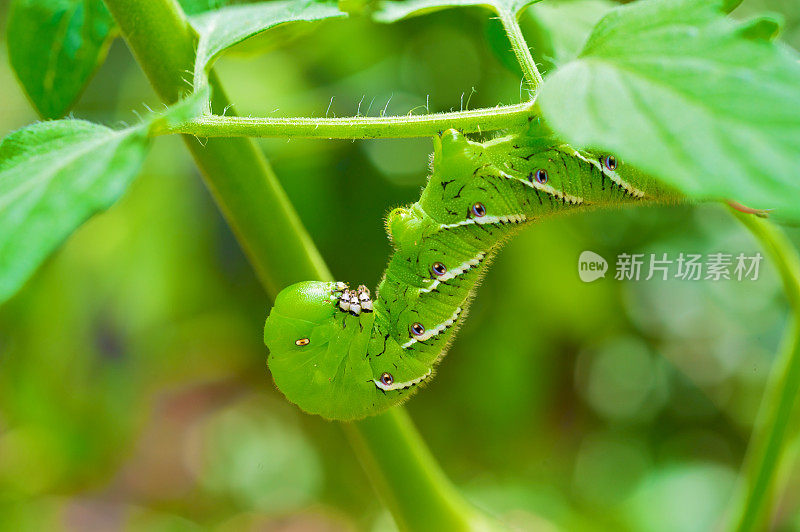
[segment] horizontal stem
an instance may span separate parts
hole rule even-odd
[[[424,137],[432,136],[450,128],[458,129],[465,133],[472,133],[525,126],[536,113],[534,104],[526,103],[473,110],[430,114],[375,117],[360,116],[356,117],[326,118],[296,117],[292,118],[246,117],[212,115],[199,117],[173,128],[161,131],[157,134],[190,134],[200,138],[219,137],[282,137],[344,139],[394,138]]]

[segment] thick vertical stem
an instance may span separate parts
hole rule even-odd
[[[274,296],[280,288],[297,281],[311,279],[330,280],[331,275],[264,157],[249,139],[237,138],[208,139],[205,145],[188,136],[186,141],[209,186],[270,295]],[[485,520],[462,499],[444,475],[403,409],[398,407],[387,413],[356,424],[346,425],[346,431],[381,496],[387,502],[400,528],[412,530],[477,530]],[[196,37],[176,0],[105,0],[129,45],[160,97],[167,103],[175,102],[189,88],[185,80],[193,67]],[[219,114],[229,104],[218,81],[212,73],[213,110]]]
[[[202,144],[194,137],[184,136],[185,140],[213,195],[270,295],[274,297],[280,288],[299,279],[330,278],[330,273],[265,158],[251,140],[243,138],[209,139]],[[176,0],[107,0],[106,4],[118,23],[127,42],[159,96],[167,103],[173,103],[192,88],[188,82],[194,64],[196,36]],[[211,84],[213,93],[212,108],[220,114],[229,104],[224,92],[217,79],[212,75]]]
[[[343,426],[365,470],[394,517],[400,530],[421,531],[478,531],[498,529],[499,525],[478,512],[475,508],[461,498],[442,471],[417,431],[405,410],[396,406],[387,413]]]
[[[736,216],[757,238],[773,261],[783,281],[784,289],[791,306],[793,316],[787,330],[783,348],[776,359],[763,397],[760,411],[753,430],[741,476],[739,489],[733,501],[731,530],[743,531],[765,530],[776,498],[780,493],[781,483],[780,472],[790,461],[789,445],[793,420],[797,413],[797,399],[800,394],[800,258],[792,245],[780,230],[768,222],[751,215],[734,212]]]

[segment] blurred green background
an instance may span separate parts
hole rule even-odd
[[[160,138],[140,178],[117,206],[83,226],[12,300],[0,308],[0,528],[57,530],[393,530],[392,524],[336,424],[302,414],[277,392],[266,369],[262,329],[270,304],[204,186],[179,138]],[[724,512],[788,313],[773,267],[765,261],[758,281],[614,281],[613,275],[588,285],[577,279],[577,258],[582,250],[594,250],[612,263],[618,253],[755,253],[759,246],[720,206],[705,205],[590,213],[555,219],[527,230],[508,245],[487,275],[468,318],[434,382],[408,404],[408,410],[448,475],[473,502],[525,530],[710,530]],[[519,102],[521,76],[497,23],[479,8],[442,12],[389,26],[378,26],[357,17],[246,44],[217,63],[219,73],[240,114],[320,116],[438,111]],[[414,201],[425,182],[432,143],[428,139],[359,141],[259,140],[336,279],[376,286],[390,251],[381,220],[391,208]],[[160,104],[122,41],[118,39],[73,114],[112,126],[136,121],[136,113]],[[546,71],[567,59],[581,43],[586,27],[611,5],[602,0],[536,4],[524,17],[524,31]],[[0,135],[37,119],[10,69],[4,46],[0,51]],[[782,14],[786,22],[783,40],[800,48],[800,5],[794,0],[748,0],[734,15],[744,18],[768,9]],[[780,530],[800,529],[800,467],[791,473],[775,525]],[[797,243],[800,232],[786,228]]]

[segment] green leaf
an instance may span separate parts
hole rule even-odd
[[[533,43],[533,53],[539,55],[537,59],[557,66],[575,58],[582,49],[597,22],[617,4],[606,0],[563,0],[555,2],[543,2],[532,6],[524,13],[522,21],[524,34],[539,34],[538,42]]]
[[[739,26],[721,14],[718,4],[700,0],[644,0],[615,9],[600,21],[579,57],[547,78],[538,99],[544,116],[552,128],[571,144],[616,152],[621,158],[697,199],[730,198],[755,208],[778,209],[788,216],[800,217],[800,69],[797,53],[784,46],[761,38],[765,32],[758,31],[753,39],[752,25]]]
[[[170,106],[160,113],[149,116],[145,122],[144,126],[148,128],[148,132],[150,136],[156,136],[160,134],[164,131],[172,129],[204,114],[207,109],[207,104],[210,100],[211,96],[211,88],[207,86],[197,92],[192,93]]]
[[[118,33],[115,22],[101,0],[11,0],[7,24],[8,30],[7,42],[10,62],[26,93],[40,116],[51,119],[62,117],[70,111],[97,69],[105,60],[110,44]],[[179,0],[187,14],[195,14],[218,8],[233,0]]]
[[[66,114],[80,95],[87,82],[104,59],[112,38],[113,21],[101,0],[11,0],[7,24],[8,32],[7,38],[10,62],[26,93],[39,114],[46,118],[58,118]]]
[[[775,40],[781,32],[784,24],[784,20],[782,15],[775,13],[776,14],[765,15],[751,19],[741,24],[738,32],[744,37],[750,39],[761,39],[769,41]]]
[[[194,86],[197,91],[207,84],[207,73],[216,58],[225,50],[249,38],[281,25],[293,22],[311,22],[347,16],[344,12],[340,11],[335,1],[291,0],[267,2],[249,5],[233,5],[214,11],[191,17],[191,23],[200,36],[197,51],[194,76]]]
[[[525,7],[540,0],[384,0],[378,4],[378,8],[373,13],[373,21],[384,23],[391,23],[408,18],[422,15],[448,8],[476,6],[485,6],[498,13],[502,11],[517,15],[522,12]]]
[[[491,6],[488,0],[409,0],[405,1],[397,0],[387,0],[379,3],[379,7],[373,13],[372,17],[376,22],[387,23],[393,23],[411,17],[423,15],[444,9],[459,7],[482,6]]]
[[[80,120],[60,120],[38,123],[16,131],[0,141],[0,302],[5,301],[17,290],[53,250],[57,248],[73,231],[92,215],[109,207],[120,197],[137,174],[147,151],[149,142],[146,128],[139,127],[118,131]]]
[[[178,0],[187,15],[194,15],[196,14],[219,9],[230,4],[234,0]]]

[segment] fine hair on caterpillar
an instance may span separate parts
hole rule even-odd
[[[594,207],[631,204],[644,201],[671,201],[678,196],[610,154],[581,151],[560,142],[535,121],[528,129],[482,143],[472,142],[456,130],[447,130],[434,139],[433,171],[417,203],[390,211],[386,225],[394,250],[374,297],[363,284],[353,291],[345,283],[307,281],[287,287],[278,296],[265,326],[265,342],[270,351],[268,363],[278,388],[303,410],[331,419],[352,420],[375,414],[404,401],[432,378],[434,366],[440,361],[464,318],[477,284],[504,241],[524,226],[549,215]]]

